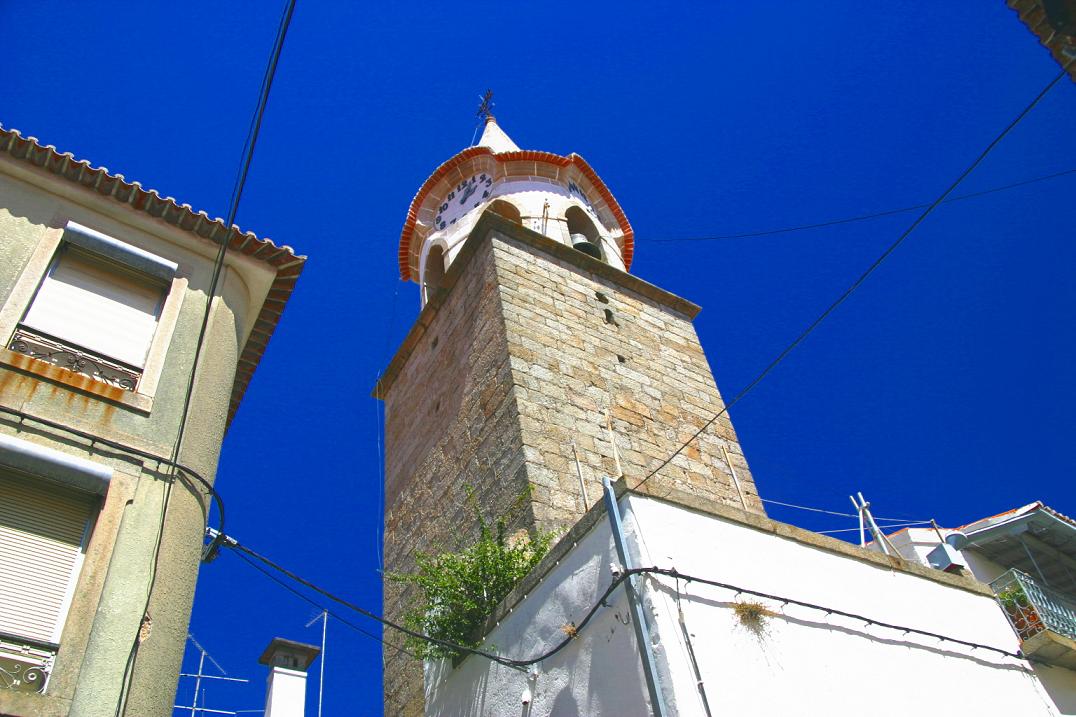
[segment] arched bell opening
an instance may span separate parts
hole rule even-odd
[[[599,232],[593,222],[581,208],[572,205],[565,211],[565,218],[572,245],[576,249],[596,259],[604,260]]]
[[[422,281],[424,303],[430,299],[434,294],[444,286],[445,266],[443,246],[435,245],[429,249],[425,260]]]
[[[487,211],[490,211],[515,223],[522,225],[522,217],[518,208],[514,205],[506,200],[498,199],[491,203]]]

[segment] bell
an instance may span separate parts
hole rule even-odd
[[[596,259],[601,260],[602,256],[600,248],[589,240],[584,234],[571,234],[572,245],[574,249],[578,250]]]

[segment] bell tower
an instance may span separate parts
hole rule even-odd
[[[725,406],[691,322],[700,307],[629,274],[635,246],[631,224],[609,189],[582,157],[519,149],[490,115],[479,141],[441,164],[423,184],[409,207],[398,252],[401,278],[420,284],[422,311],[374,390],[385,403],[386,441],[384,570],[411,571],[415,554],[464,545],[477,531],[468,492],[487,516],[501,516],[523,501],[512,526],[566,532],[601,496],[601,477],[623,475],[630,489],[638,484]],[[676,489],[701,505],[720,504],[765,514],[730,420],[724,414],[640,489],[656,495]],[[385,651],[385,714],[421,715],[424,708],[422,667],[406,654]],[[411,598],[407,587],[384,583],[385,615],[397,619]]]

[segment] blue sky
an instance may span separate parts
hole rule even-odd
[[[362,605],[380,609],[377,533],[380,520],[377,410],[369,390],[419,310],[416,286],[398,282],[395,250],[409,200],[430,171],[471,141],[478,94],[492,86],[500,125],[523,147],[584,155],[614,192],[637,232],[635,274],[704,306],[696,325],[723,393],[736,394],[906,227],[915,214],[757,238],[691,242],[663,240],[762,231],[930,202],[1059,70],[1005,3],[857,3],[837,0],[824,5],[703,3],[670,9],[656,3],[430,4],[298,3],[237,222],[309,255],[310,261],[226,440],[218,477],[235,537]],[[1076,174],[943,206],[804,344],[731,413],[763,498],[845,511],[850,491],[863,490],[879,515],[936,519],[952,526],[1041,498],[1062,512],[1075,512],[1073,429],[1076,288],[1072,214]],[[0,4],[0,122],[218,216],[223,216],[279,14],[278,3],[183,3],[52,3]],[[315,611],[227,553],[201,573],[191,630],[231,674],[253,678],[249,685],[210,685],[206,703],[221,710],[262,707],[264,670],[255,660],[273,635],[317,642],[319,631],[302,627]],[[1076,168],[1076,88],[1065,79],[957,191],[967,193]],[[380,714],[380,644],[330,622],[325,714]],[[771,507],[772,517],[819,530],[853,527],[854,521]]]

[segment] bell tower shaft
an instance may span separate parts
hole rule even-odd
[[[490,212],[481,218],[445,276],[443,290],[429,301],[374,392],[386,402],[386,457],[385,571],[410,571],[416,551],[434,552],[466,543],[477,532],[468,492],[486,516],[500,517],[522,501],[509,528],[536,528],[564,533],[587,511],[574,461],[574,442],[591,503],[600,500],[602,476],[616,476],[618,458],[629,487],[637,484],[724,406],[691,321],[699,307],[574,249]],[[700,503],[729,505],[762,515],[764,511],[729,418],[724,414],[646,484],[646,492],[681,491]],[[385,650],[386,714],[423,714],[422,667],[407,655]],[[397,619],[411,598],[404,586],[386,581],[383,605],[388,616]],[[606,410],[616,446],[610,440]]]

